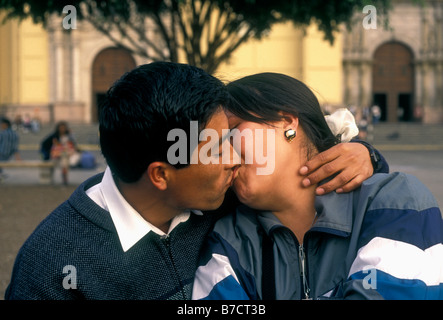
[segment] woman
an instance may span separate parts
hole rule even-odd
[[[338,142],[326,123],[315,95],[300,81],[281,74],[265,73],[242,78],[227,85],[233,101],[229,106],[229,127],[244,130],[275,130],[275,141],[262,141],[266,150],[268,143],[275,143],[275,169],[272,175],[256,175],[256,169],[261,166],[256,162],[242,165],[233,186],[238,199],[244,204],[217,222],[196,275],[193,299],[311,299],[332,298],[443,299],[443,247],[442,242],[443,226],[440,210],[431,193],[414,177],[400,173],[376,174],[364,182],[360,188],[350,193],[334,193],[316,197],[314,185],[307,189],[302,186],[303,177],[298,174],[300,167],[314,155],[330,148]],[[246,149],[244,143],[238,152],[245,158]]]

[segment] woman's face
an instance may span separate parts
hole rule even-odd
[[[289,187],[286,183],[288,175],[295,177],[297,170],[297,164],[293,157],[294,145],[288,143],[284,137],[285,121],[274,123],[271,125],[246,121],[228,112],[227,114],[232,136],[231,142],[237,153],[241,155],[242,161],[242,165],[238,170],[238,175],[232,187],[241,202],[253,208],[267,210],[272,210],[275,205],[284,194],[284,188]]]
[[[60,135],[62,135],[66,134],[68,130],[66,126],[67,125],[61,124],[60,124],[58,128],[58,131]]]

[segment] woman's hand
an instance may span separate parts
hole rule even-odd
[[[300,170],[300,174],[307,177],[301,183],[306,187],[317,184],[323,180],[331,177],[335,175],[332,179],[321,185],[316,188],[316,194],[321,195],[326,194],[334,190],[338,193],[349,192],[357,188],[368,178],[372,176],[374,169],[370,157],[369,151],[363,144],[351,142],[349,143],[341,143],[315,156],[304,165]]]

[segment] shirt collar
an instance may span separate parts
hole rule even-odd
[[[125,252],[138,242],[142,238],[151,231],[165,237],[179,224],[188,220],[191,214],[191,210],[187,210],[175,217],[173,219],[167,234],[144,219],[126,200],[121,194],[116,185],[109,166],[105,171],[102,181],[99,185],[100,194],[102,198],[98,203],[102,202],[102,207],[109,212],[118,234],[122,247]],[[193,213],[198,215],[202,215],[202,212],[197,210],[192,210]]]

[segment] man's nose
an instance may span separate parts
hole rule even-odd
[[[237,152],[235,148],[231,145],[232,153],[232,163],[235,165],[240,165],[242,161],[241,155]]]

